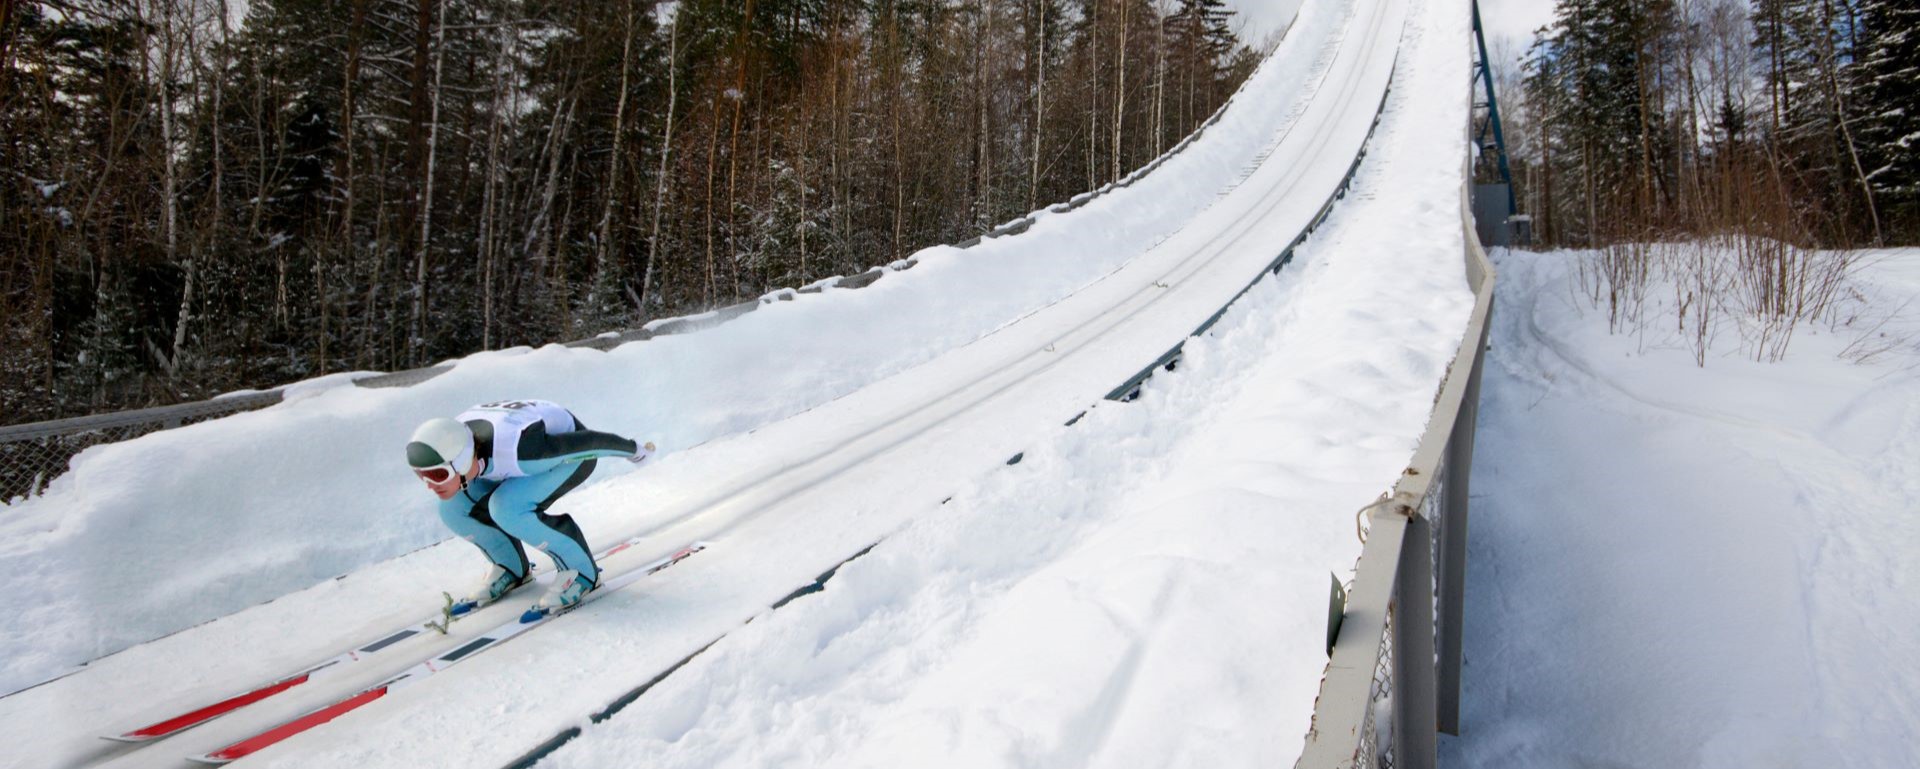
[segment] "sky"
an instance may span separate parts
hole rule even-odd
[[[1238,36],[1244,41],[1258,48],[1265,42],[1268,36],[1281,30],[1286,26],[1304,0],[1226,0],[1226,4],[1236,10],[1236,15],[1230,22]]]
[[[1488,30],[1488,46],[1498,48],[1497,38],[1503,36],[1513,39],[1509,48],[1517,54],[1525,51],[1534,30],[1553,19],[1554,0],[1481,0],[1483,22]],[[1227,0],[1227,4],[1237,12],[1232,22],[1241,39],[1257,47],[1271,34],[1284,28],[1304,0]]]
[[[1516,50],[1524,50],[1530,41],[1534,30],[1551,22],[1554,10],[1554,0],[1481,0],[1482,20],[1489,38],[1487,43],[1494,47],[1496,38],[1503,36],[1512,38]]]

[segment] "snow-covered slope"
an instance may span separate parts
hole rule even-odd
[[[1317,674],[1326,572],[1352,564],[1351,512],[1390,483],[1411,450],[1471,300],[1459,271],[1458,166],[1464,125],[1464,8],[1454,1],[1425,3],[1376,148],[1349,199],[1277,281],[1266,281],[1137,404],[1099,406],[1071,429],[1061,424],[1186,334],[1242,289],[1317,212],[1358,151],[1392,69],[1407,8],[1401,0],[1360,0],[1310,7],[1281,51],[1294,76],[1270,63],[1235,104],[1291,104],[1242,137],[1259,168],[1232,167],[1202,196],[1140,198],[1100,226],[1187,206],[1154,248],[1053,283],[1055,296],[1027,296],[996,323],[962,313],[957,333],[929,307],[972,306],[952,292],[1014,293],[1020,243],[1042,243],[1072,215],[1002,242],[1004,261],[929,254],[919,267],[861,291],[772,306],[718,330],[601,353],[550,349],[466,360],[432,395],[334,391],[257,416],[265,427],[309,409],[353,416],[335,425],[316,415],[293,422],[369,454],[383,408],[396,446],[415,418],[489,396],[535,394],[570,403],[590,423],[689,446],[655,466],[586,486],[565,501],[595,541],[646,531],[648,542],[606,566],[613,572],[695,538],[713,539],[712,551],[514,643],[258,756],[260,763],[315,765],[499,765],[719,639],[640,706],[582,744],[575,765],[633,764],[592,752],[649,749],[648,762],[750,765],[921,761],[946,749],[957,763],[1124,763],[1134,749],[1183,765],[1228,755],[1269,765],[1297,751]],[[519,609],[511,602],[319,690],[297,690],[137,752],[105,748],[93,736],[287,670],[432,609],[434,592],[478,569],[471,550],[455,542],[394,559],[97,662],[81,673],[0,701],[0,735],[33,765],[90,762],[137,767],[212,748],[379,677]],[[385,495],[431,539],[430,511],[409,478],[388,489],[364,480],[398,463],[377,457],[322,477]],[[307,516],[291,516],[262,541],[292,561],[314,552]],[[828,590],[768,614],[768,605],[877,540]],[[1224,682],[1255,675],[1210,704],[1176,692],[1193,675]],[[898,311],[923,335],[902,341],[856,314]],[[754,393],[797,377],[813,396],[754,407]],[[98,459],[93,475],[72,477],[63,492],[84,499],[112,464]],[[52,543],[84,534],[85,524],[45,534]],[[1142,731],[1173,711],[1192,718]],[[345,525],[326,531],[349,543],[360,535]],[[237,457],[253,433],[234,426]],[[1260,672],[1234,654],[1266,655]],[[806,353],[779,348],[816,335]],[[268,441],[265,453],[309,451]],[[727,734],[765,735],[748,747]],[[313,490],[283,492],[305,505]]]

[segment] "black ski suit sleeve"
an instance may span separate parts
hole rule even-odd
[[[519,461],[558,460],[568,462],[576,462],[608,456],[631,457],[639,450],[636,441],[616,434],[580,429],[555,435],[547,434],[544,424],[536,423],[527,428],[521,435],[518,447]]]

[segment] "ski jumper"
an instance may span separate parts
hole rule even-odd
[[[547,514],[549,505],[588,479],[600,456],[632,457],[637,451],[636,441],[616,435],[588,430],[566,409],[545,400],[520,400],[479,405],[455,417],[473,430],[475,461],[484,463],[482,473],[439,507],[440,518],[456,534],[476,544],[490,560],[520,579],[528,575],[529,563],[524,546],[529,544],[551,556],[558,570],[573,570],[598,585],[598,572],[579,526],[568,516]]]

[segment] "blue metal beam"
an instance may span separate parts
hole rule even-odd
[[[1486,127],[1490,127],[1494,137],[1497,166],[1500,179],[1508,187],[1508,216],[1518,213],[1508,161],[1497,99],[1493,81],[1478,1],[1472,0],[1472,25],[1479,57],[1475,67],[1475,79],[1483,83],[1488,117]]]

